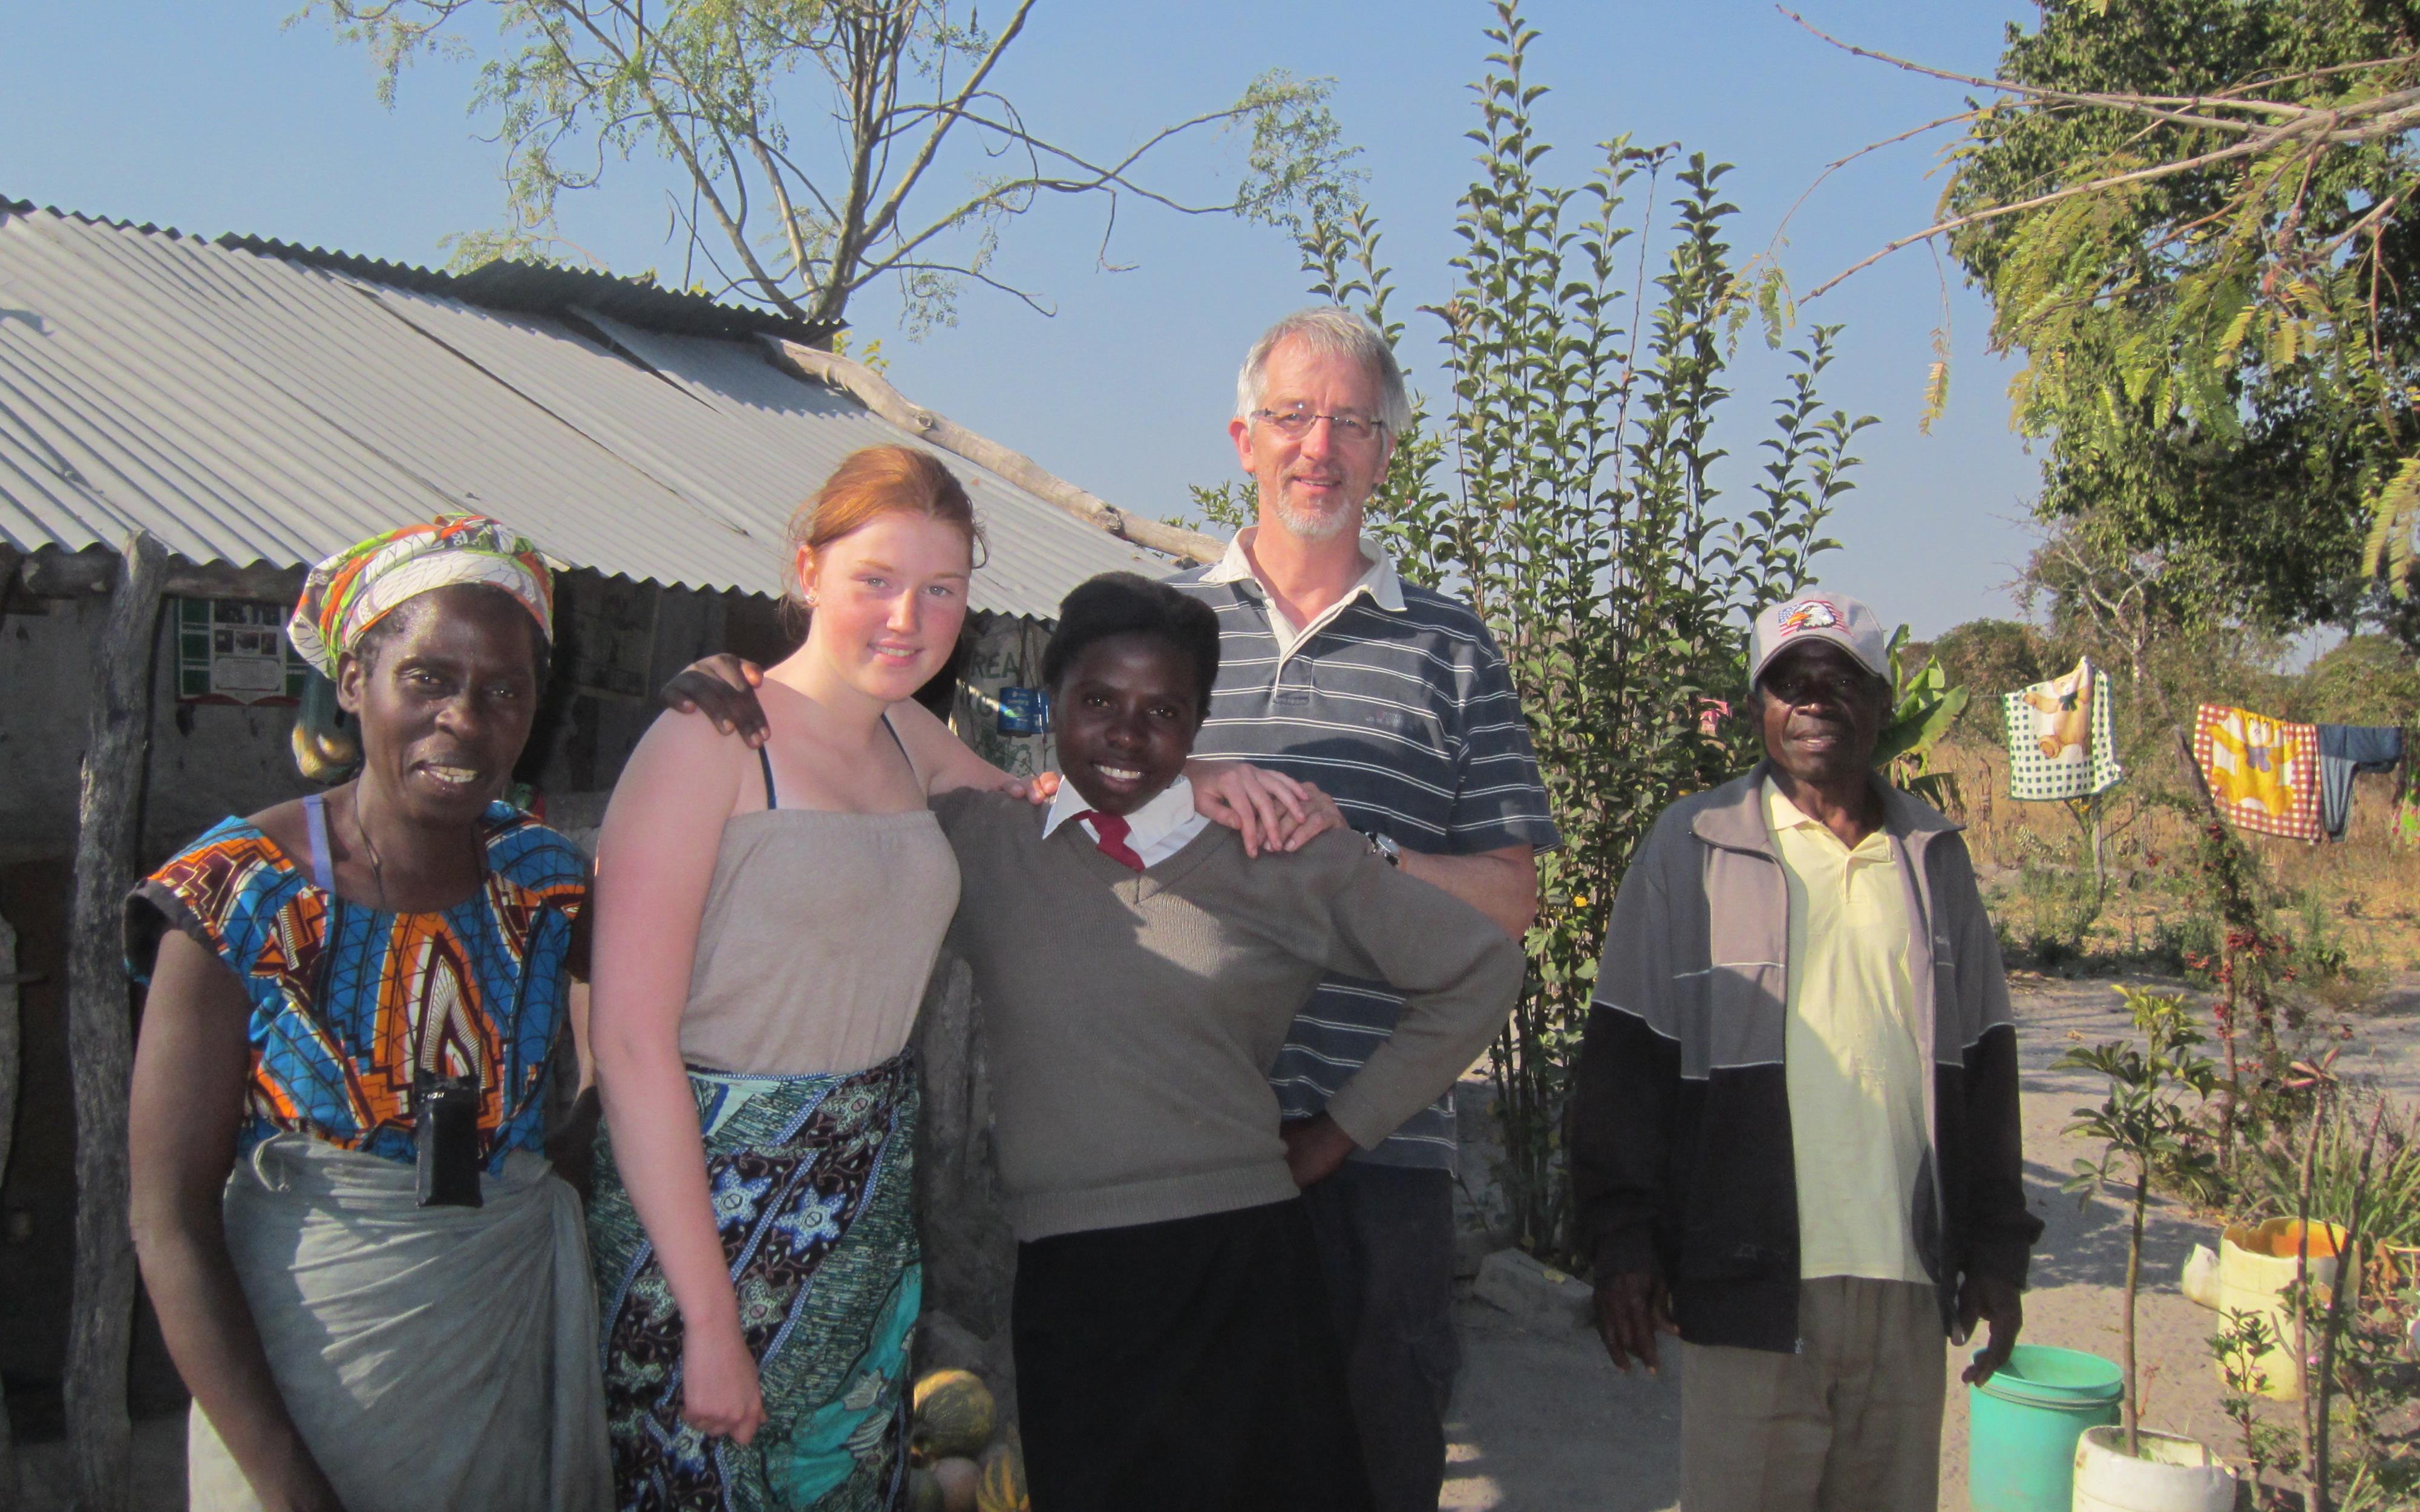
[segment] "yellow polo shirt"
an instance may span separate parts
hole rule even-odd
[[[1794,1152],[1803,1277],[1853,1276],[1923,1283],[1927,1278],[1912,1235],[1908,1211],[1925,1142],[1921,1064],[1911,1017],[1915,1000],[1909,966],[1909,924],[1899,867],[1885,834],[1877,829],[1853,849],[1791,803],[1769,778],[1763,785],[1766,816],[1789,887],[1785,1072]]]

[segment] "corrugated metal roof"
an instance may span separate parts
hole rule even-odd
[[[302,565],[380,529],[448,509],[474,508],[511,521],[558,560],[608,574],[695,588],[778,593],[787,515],[851,450],[914,440],[845,396],[776,368],[755,343],[663,331],[595,308],[548,315],[485,308],[450,292],[381,281],[376,265],[311,260],[37,209],[0,214],[0,538],[21,548],[114,547],[137,525],[192,562]],[[1073,584],[1102,570],[1164,570],[1164,564],[978,465],[939,453],[970,487],[989,536],[989,561],[973,584],[975,609],[1047,618]]]
[[[259,237],[229,234],[215,239],[218,245],[359,275],[373,282],[460,300],[486,308],[551,316],[576,309],[598,311],[673,333],[736,339],[756,333],[780,335],[813,346],[845,323],[794,320],[767,310],[724,304],[704,295],[662,287],[648,278],[619,277],[593,270],[498,258],[461,275]]]

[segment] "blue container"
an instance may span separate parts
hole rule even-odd
[[[1039,687],[1005,687],[999,691],[1000,711],[997,725],[1000,734],[1026,736],[1045,734],[1048,730],[1048,702],[1047,691]]]
[[[2009,1364],[1981,1384],[1969,1387],[1968,1494],[1975,1512],[2071,1512],[2075,1446],[2086,1428],[2119,1422],[2122,1373],[2117,1364],[2087,1352],[2022,1343],[2014,1348]]]

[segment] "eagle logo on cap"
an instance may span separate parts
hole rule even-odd
[[[1841,620],[1835,607],[1821,599],[1807,599],[1789,607],[1779,617],[1776,627],[1777,637],[1787,637],[1804,630],[1837,627],[1840,625]]]

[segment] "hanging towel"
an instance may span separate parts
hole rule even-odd
[[[2321,724],[2317,726],[2322,821],[2329,839],[2341,841],[2349,821],[2354,776],[2359,773],[2390,773],[2403,759],[2403,733],[2400,728]]]
[[[2082,658],[2069,673],[2003,696],[2012,798],[2022,800],[2065,800],[2092,796],[2117,784],[2124,776],[2117,758],[2108,678]]]
[[[2205,703],[2198,708],[2194,739],[2194,753],[2222,816],[2242,828],[2314,842],[2320,839],[2316,728],[2310,724],[2284,722],[2238,708]]]

